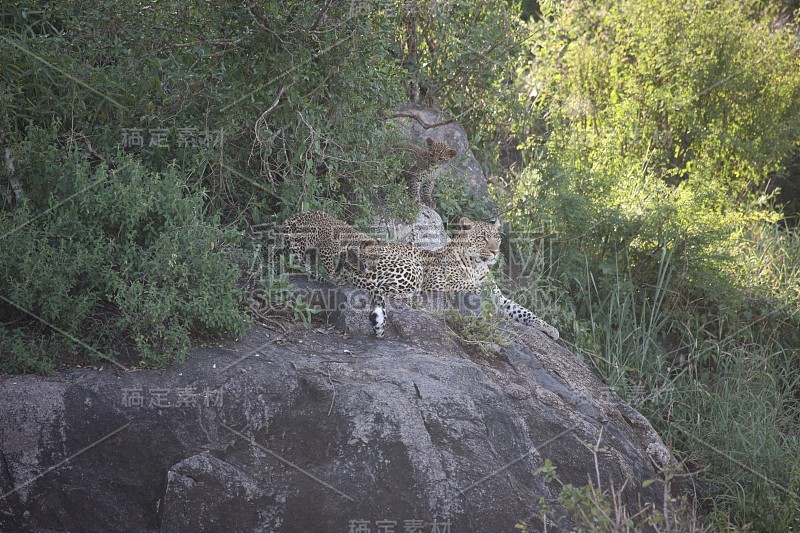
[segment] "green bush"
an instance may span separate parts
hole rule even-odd
[[[545,481],[558,491],[558,496],[553,500],[548,500],[544,497],[540,498],[541,518],[545,525],[549,522],[559,523],[565,514],[579,527],[578,531],[597,533],[613,532],[624,533],[651,530],[662,532],[692,532],[709,531],[708,527],[704,526],[697,515],[694,504],[684,498],[675,498],[671,496],[671,485],[676,473],[669,471],[665,472],[664,482],[667,486],[663,494],[663,502],[639,502],[638,508],[627,505],[624,496],[628,483],[628,479],[619,486],[613,486],[602,489],[602,480],[598,478],[581,487],[563,483],[558,476],[557,466],[549,459],[545,459],[543,466],[538,469],[537,474],[542,474]],[[607,450],[597,445],[585,444],[595,456]],[[530,527],[524,522],[518,522],[515,528],[525,533],[530,532]],[[567,513],[560,513],[554,508],[553,503],[558,504]],[[651,484],[656,480],[644,480],[644,487]]]
[[[546,6],[550,22],[537,23],[532,58],[524,78],[531,91],[539,94],[539,106],[549,116],[552,133],[547,142],[548,159],[539,186],[545,201],[552,201],[560,231],[585,232],[587,251],[600,258],[616,251],[638,255],[632,259],[643,262],[669,240],[671,251],[688,266],[674,282],[705,286],[709,272],[724,270],[731,262],[741,227],[754,220],[775,221],[763,186],[771,174],[782,170],[800,135],[800,67],[791,30],[773,30],[769,13],[761,14],[761,2],[723,2],[710,9],[705,2],[691,1],[679,5],[663,0],[643,2],[570,2]]]
[[[396,178],[405,162],[390,148],[398,142],[384,115],[403,101],[401,72],[391,54],[396,30],[381,2],[332,2],[323,6],[308,1],[247,3],[231,0],[182,7],[160,4],[144,7],[136,3],[96,2],[89,6],[73,0],[60,0],[30,10],[20,3],[0,17],[0,52],[11,61],[1,64],[0,125],[11,143],[26,140],[28,125],[48,128],[54,119],[61,122],[60,133],[70,135],[75,148],[112,158],[120,146],[154,172],[165,172],[174,161],[185,172],[190,188],[207,193],[207,201],[227,221],[270,222],[277,211],[279,219],[296,210],[320,208],[364,218],[371,198],[386,197],[385,191],[404,187]],[[153,142],[157,135],[163,135],[163,142]],[[139,135],[143,143],[130,142]],[[397,201],[390,208],[401,209]]]
[[[0,312],[9,326],[3,339],[3,372],[34,371],[50,368],[52,359],[82,361],[86,358],[116,360],[127,347],[133,347],[143,364],[159,366],[185,358],[192,335],[242,334],[249,321],[243,306],[243,295],[237,284],[241,272],[224,251],[240,242],[239,233],[221,228],[216,217],[205,215],[203,197],[187,192],[186,179],[174,170],[161,174],[149,172],[133,159],[121,157],[115,170],[101,166],[91,172],[88,163],[75,153],[50,161],[43,177],[59,175],[60,196],[28,190],[31,199],[11,213],[0,214],[0,225],[4,252],[0,258]],[[34,353],[21,339],[36,346],[48,346],[48,351]]]
[[[508,208],[511,234],[532,235],[532,228],[549,237],[539,251],[524,247],[524,239],[514,239],[514,252],[544,272],[561,288],[559,319],[563,336],[626,399],[649,417],[696,475],[697,495],[719,527],[727,527],[729,517],[738,526],[763,531],[785,530],[800,524],[797,491],[800,364],[796,356],[800,340],[800,246],[796,229],[782,227],[770,196],[767,180],[783,174],[800,138],[800,67],[793,28],[777,21],[765,2],[669,2],[662,0],[603,2],[572,1],[542,4],[545,19],[531,24],[529,61],[521,71],[521,84],[547,119],[547,135],[529,138],[524,153],[532,163],[497,189],[499,205]]]
[[[493,295],[489,294],[480,295],[485,298],[482,304],[480,314],[475,316],[469,315],[462,315],[458,310],[450,309],[445,312],[444,318],[450,333],[455,336],[469,349],[477,356],[492,361],[501,354],[503,349],[511,345],[512,339],[511,334],[503,328],[501,320],[495,313],[496,307],[493,302]]]
[[[320,208],[361,221],[370,221],[372,198],[388,199],[387,208],[399,212],[408,206],[399,170],[406,166],[384,114],[403,100],[399,68],[391,54],[396,29],[381,2],[338,3],[286,2],[192,4],[176,11],[174,6],[58,1],[31,8],[26,2],[13,2],[0,13],[0,52],[7,61],[0,63],[0,142],[14,160],[15,173],[0,182],[0,217],[5,230],[1,293],[8,298],[1,312],[9,317],[2,349],[18,354],[7,369],[40,368],[20,346],[43,332],[61,331],[45,341],[61,362],[66,354],[116,357],[115,352],[135,352],[150,365],[183,358],[192,335],[242,332],[246,316],[240,308],[244,297],[235,282],[240,275],[232,259],[256,250],[235,231],[220,228],[219,223],[241,228],[271,224],[292,212]],[[37,323],[9,302],[18,303],[41,319]]]

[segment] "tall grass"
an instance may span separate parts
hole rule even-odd
[[[665,237],[658,252],[650,255],[649,272],[643,276],[640,265],[627,250],[612,252],[602,258],[587,253],[578,240],[563,239],[544,251],[528,245],[523,253],[539,253],[549,257],[557,250],[546,274],[563,286],[562,316],[574,316],[572,327],[563,328],[563,336],[620,396],[649,417],[693,477],[694,494],[703,504],[707,523],[721,530],[732,525],[757,531],[787,531],[800,528],[800,329],[800,232],[763,224],[742,233],[735,256],[725,269],[709,273],[724,279],[724,283],[704,291],[683,278],[685,269],[673,251],[673,242]],[[526,261],[541,265],[541,258]]]

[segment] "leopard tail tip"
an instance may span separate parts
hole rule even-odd
[[[376,337],[379,338],[383,338],[385,332],[386,326],[386,313],[384,309],[380,306],[375,306],[369,317]]]

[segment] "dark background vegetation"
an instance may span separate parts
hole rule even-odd
[[[800,527],[800,238],[797,228],[800,149],[800,64],[795,2],[667,0],[525,2],[335,1],[245,2],[4,2],[0,17],[0,372],[51,372],[65,365],[109,363],[160,366],[185,359],[191,342],[244,332],[252,321],[248,285],[276,295],[268,300],[306,319],[309,311],[285,296],[286,280],[269,261],[268,229],[293,212],[320,208],[364,226],[376,197],[397,213],[409,216],[401,176],[409,164],[387,119],[396,105],[412,100],[442,109],[465,126],[508,230],[505,289],[558,326],[566,342],[615,389],[653,422],[689,470],[708,525],[776,532]],[[450,182],[436,189],[441,211],[448,218],[480,215]]]

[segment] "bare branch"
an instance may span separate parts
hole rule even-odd
[[[254,128],[255,137],[259,143],[263,144],[263,140],[260,133],[260,129],[263,124],[265,124],[267,119],[272,112],[276,109],[280,102],[287,88],[291,86],[291,84],[287,86],[282,86],[277,95],[275,100],[269,108],[265,110],[256,122]]]
[[[5,166],[8,176],[8,181],[14,193],[17,203],[23,202],[26,198],[22,187],[18,179],[14,178],[15,169],[14,164],[14,160],[10,148],[5,148]]]
[[[410,118],[414,120],[420,124],[425,130],[449,124],[454,122],[454,120],[450,119],[435,123],[428,124],[423,121],[416,115],[408,113],[394,113],[392,118]]]
[[[172,45],[173,48],[181,48],[192,47],[200,45],[227,46],[236,46],[241,43],[244,39],[199,39],[199,40],[187,43],[177,43]]]
[[[319,24],[330,7],[332,0],[326,0],[325,4],[322,8],[317,18],[312,25],[310,29],[311,32],[314,32],[317,28]]]
[[[10,148],[5,148],[5,160],[6,170],[10,178],[15,172],[14,161]]]
[[[304,96],[304,98],[308,98],[312,96],[322,89],[332,77],[338,69],[338,65],[333,67],[319,85],[311,91]]]

